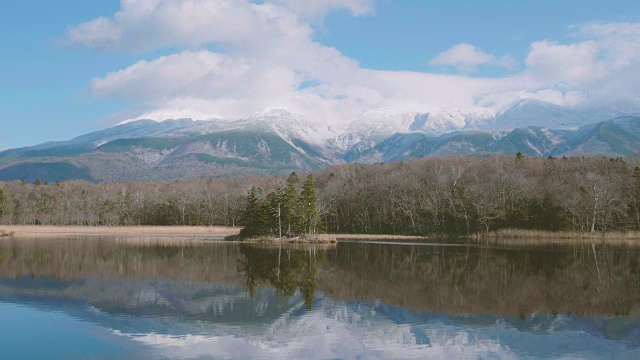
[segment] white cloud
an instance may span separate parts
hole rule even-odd
[[[99,48],[112,46],[120,41],[123,35],[124,29],[117,27],[114,20],[109,18],[101,17],[85,23],[68,30],[66,35],[65,42],[72,44],[78,44],[94,48]]]
[[[463,43],[454,46],[435,57],[431,62],[433,65],[446,65],[460,67],[469,67],[473,68],[482,65],[495,61],[495,56],[484,52],[471,44]]]
[[[204,44],[219,43],[237,44],[245,42],[259,43],[271,37],[292,36],[293,25],[284,24],[288,19],[280,17],[278,23],[268,23],[269,17],[260,15],[269,12],[269,4],[256,5],[243,0],[121,0],[121,10],[110,18],[99,18],[68,29],[66,39],[68,43],[95,48],[113,48],[131,51],[144,51],[173,46],[181,46],[196,47]],[[310,31],[303,26],[295,31]]]
[[[640,98],[640,79],[637,75],[640,71],[640,23],[593,23],[578,29],[577,36],[588,41],[592,41],[598,46],[599,52],[598,63],[605,68],[606,74],[601,80],[593,84],[590,90],[594,97],[602,97],[610,101],[615,101],[623,99],[639,102]]]
[[[496,65],[508,70],[512,70],[515,69],[518,64],[516,60],[510,55],[506,55],[502,57],[498,59],[497,59],[495,63]]]
[[[276,56],[264,56],[261,61],[244,59],[203,50],[198,52],[186,51],[147,62],[142,61],[122,70],[91,81],[93,92],[101,96],[109,96],[146,103],[150,108],[159,109],[165,114],[171,113],[171,108],[184,109],[191,108],[197,113],[212,117],[232,119],[240,118],[269,107],[282,107],[298,113],[307,114],[327,120],[346,120],[357,117],[361,112],[372,109],[401,109],[409,111],[421,111],[446,107],[459,107],[466,108],[474,106],[473,98],[484,95],[487,91],[511,89],[508,84],[489,79],[475,79],[443,75],[411,72],[377,71],[359,68],[356,64],[339,56],[332,56],[327,49],[310,46],[297,61],[284,61]],[[311,78],[317,85],[300,89],[300,84]]]
[[[309,37],[312,32],[310,25],[299,20],[308,20],[322,17],[331,10],[345,8],[354,15],[364,15],[373,13],[373,0],[272,0],[258,5],[246,0],[121,0],[121,9],[110,18],[101,17],[68,29],[65,38],[67,44],[103,49],[110,48],[138,52],[174,46],[196,47],[207,44],[217,43],[248,48],[267,46],[283,38]]]
[[[91,80],[91,87],[96,94],[102,96],[109,96],[137,100],[160,100],[178,96],[188,93],[219,96],[226,91],[233,81],[250,71],[250,65],[240,59],[232,60],[226,56],[203,50],[195,52],[189,51],[162,57],[152,61],[141,61],[123,70],[111,73],[101,78]]]
[[[324,16],[328,11],[339,9],[345,9],[355,16],[371,15],[375,13],[374,0],[291,0],[272,0],[272,2],[285,5],[290,9],[305,18],[312,19],[317,19]]]
[[[593,23],[582,27],[578,30],[577,35],[582,38],[591,39],[596,43],[603,52],[602,56],[616,69],[623,68],[627,66],[637,65],[640,60],[640,24],[636,23]]]
[[[544,40],[533,43],[525,63],[530,69],[538,75],[546,79],[555,80],[572,84],[576,84],[592,82],[600,79],[607,74],[606,65],[598,60],[599,52],[599,46],[593,41],[587,41],[574,44],[564,45]]]
[[[575,106],[581,104],[584,100],[583,96],[580,92],[574,91],[563,91],[555,89],[545,89],[536,91],[516,90],[501,92],[497,92],[489,94],[477,100],[476,105],[482,107],[490,107],[503,108],[523,99],[530,99],[542,101],[565,106]]]
[[[469,109],[504,106],[523,98],[534,98],[562,105],[578,105],[595,101],[637,101],[640,96],[640,78],[635,76],[640,69],[640,24],[591,24],[574,30],[575,43],[562,44],[549,40],[534,41],[526,58],[524,70],[501,77],[481,77],[408,71],[387,71],[367,69],[337,50],[314,41],[313,21],[320,21],[327,12],[336,9],[344,9],[355,15],[374,14],[373,2],[368,0],[334,0],[312,1],[272,0],[258,5],[245,0],[123,0],[120,11],[110,17],[102,17],[69,29],[65,37],[68,43],[101,49],[140,52],[171,47],[179,49],[176,53],[149,61],[141,61],[126,68],[91,80],[90,85],[94,94],[130,101],[139,114],[160,120],[170,117],[184,117],[237,119],[268,108],[281,107],[319,121],[344,124],[368,110],[429,111],[454,108]],[[497,57],[469,44],[459,44],[432,59],[432,64],[451,66],[470,72],[481,66],[494,66],[513,69],[518,62],[509,56]],[[208,45],[215,45],[217,50],[211,51]]]
[[[445,51],[439,54],[429,62],[433,65],[441,65],[454,67],[464,72],[472,72],[482,65],[495,65],[510,69],[515,67],[515,61],[508,55],[498,59],[493,55],[485,52],[473,45],[466,43],[462,43],[456,45]]]

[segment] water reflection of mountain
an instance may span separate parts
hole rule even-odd
[[[20,278],[0,280],[0,300],[7,302],[27,304],[43,310],[63,311],[75,317],[97,323],[109,328],[117,329],[124,332],[187,334],[199,333],[198,329],[209,330],[208,324],[219,326],[242,326],[272,323],[301,303],[299,296],[292,299],[277,297],[272,289],[262,287],[257,289],[253,297],[249,297],[245,289],[239,286],[193,283],[176,280],[120,279],[90,279],[66,281],[47,278]]]
[[[63,312],[73,317],[111,329],[116,334],[152,347],[164,356],[196,357],[209,356],[224,348],[218,357],[237,356],[248,358],[330,358],[371,357],[382,358],[399,357],[406,358],[432,355],[437,358],[456,358],[495,357],[502,358],[571,356],[589,358],[606,355],[618,358],[631,358],[640,349],[640,313],[630,317],[583,318],[569,315],[533,315],[523,319],[516,317],[505,318],[482,314],[450,316],[440,313],[416,312],[378,302],[335,301],[322,294],[317,295],[312,311],[305,310],[304,300],[299,293],[285,300],[272,288],[257,287],[253,299],[248,295],[244,286],[187,283],[180,280],[126,280],[94,279],[69,281],[61,280],[20,278],[0,283],[0,300],[27,305],[43,310]],[[102,291],[111,295],[93,301],[90,294]],[[305,356],[304,350],[316,348]]]
[[[341,244],[336,248],[263,248],[234,244],[194,244],[182,246],[140,245],[97,240],[71,241],[0,241],[0,301],[28,305],[39,309],[61,311],[82,320],[94,323],[144,344],[151,342],[165,351],[194,351],[193,357],[224,349],[231,354],[245,354],[249,357],[302,357],[301,349],[315,348],[314,358],[403,356],[472,357],[479,354],[491,357],[558,356],[596,357],[602,355],[624,357],[639,351],[640,337],[638,250],[586,246],[567,249],[509,250],[457,247],[400,246]]]

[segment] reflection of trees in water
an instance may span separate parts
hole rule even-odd
[[[237,284],[242,280],[236,269],[236,264],[239,254],[238,244],[206,243],[177,243],[122,241],[111,239],[53,239],[31,240],[0,240],[0,277],[13,278],[25,276],[38,277],[47,277],[64,280],[79,279],[88,277],[109,278],[162,278],[198,282],[214,282],[224,284]]]
[[[242,245],[239,252],[243,255],[238,261],[238,270],[246,276],[246,285],[250,295],[254,297],[256,285],[267,284],[275,288],[280,297],[292,297],[298,288],[309,311],[312,307],[317,285],[318,266],[324,261],[325,252],[314,247],[294,248],[289,246],[269,247],[260,247],[249,245]]]
[[[450,313],[488,313],[500,315],[527,315],[535,312],[592,315],[626,314],[640,307],[640,249],[582,245],[553,250],[540,248],[522,249],[494,249],[467,247],[396,246],[342,243],[328,251],[321,248],[269,247],[222,243],[147,244],[143,245],[112,240],[84,239],[80,240],[4,240],[0,242],[0,278],[33,277],[47,277],[66,280],[91,277],[122,279],[173,279],[195,282],[246,285],[252,294],[258,284],[273,286],[282,297],[291,296],[299,289],[308,307],[312,304],[315,291],[319,290],[337,300],[380,300],[386,304],[406,307],[412,310]]]
[[[379,300],[421,311],[441,311],[449,313],[481,312],[524,316],[536,312],[586,315],[599,314],[627,314],[640,306],[640,250],[596,246],[594,251],[590,245],[560,249],[498,249],[454,247],[403,247],[367,246],[360,244],[340,244],[334,258],[330,259],[320,278],[319,287],[329,295],[343,299]]]

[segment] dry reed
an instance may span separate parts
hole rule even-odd
[[[2,226],[5,233],[12,234],[16,238],[52,238],[75,237],[116,237],[139,238],[155,238],[159,237],[177,239],[205,239],[222,238],[239,234],[241,228],[224,227],[184,226],[120,226],[116,227],[100,226],[74,227],[76,226]]]

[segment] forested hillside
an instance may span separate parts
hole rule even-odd
[[[502,156],[485,158],[448,157],[416,159],[404,162],[369,165],[355,164],[335,166],[313,173],[318,198],[316,208],[323,228],[330,233],[430,234],[463,234],[509,228],[595,232],[640,229],[640,170],[637,158],[543,158]],[[251,187],[261,189],[252,195],[260,197],[287,186],[287,177],[246,177],[244,178],[180,181],[164,183],[93,183],[82,181],[69,181],[53,184],[30,184],[22,182],[0,182],[0,221],[4,224],[109,225],[241,225]],[[295,183],[295,194],[301,194],[303,185],[302,181]]]

